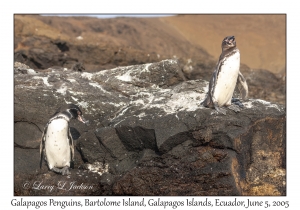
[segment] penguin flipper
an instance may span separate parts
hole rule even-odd
[[[49,125],[45,126],[44,132],[43,132],[40,145],[40,168],[42,168],[42,164],[45,156],[45,147],[46,135],[45,135],[47,131],[48,126]]]
[[[214,108],[215,108],[218,113],[223,113],[221,114],[226,115],[226,109],[219,106],[218,102],[213,95],[214,94],[214,90],[216,85],[216,80],[219,72],[220,66],[222,62],[219,61],[219,62],[216,69],[215,70],[212,77],[210,81],[209,89],[210,99],[210,107],[212,104]]]
[[[74,142],[70,131],[70,127],[69,130],[68,135],[70,148],[71,154],[71,160],[70,164],[71,166],[74,161]]]
[[[240,94],[243,100],[245,100],[248,96],[248,86],[245,78],[244,77],[241,73],[240,71],[238,75],[237,86],[240,92]]]
[[[40,144],[40,168],[42,168],[42,165],[44,157],[44,147],[43,136]]]
[[[213,107],[213,102],[212,97],[215,85],[215,81],[216,73],[218,72],[214,71],[214,73],[213,73],[209,83],[208,93],[207,91],[206,97],[201,104],[206,107]]]

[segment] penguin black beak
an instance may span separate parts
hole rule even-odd
[[[233,43],[235,41],[235,37],[234,36],[230,36],[232,37],[229,37],[227,41],[229,42],[227,43]]]
[[[88,119],[87,121],[82,115],[78,115],[77,119],[81,122],[88,126],[90,124]]]

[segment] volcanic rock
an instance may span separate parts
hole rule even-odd
[[[208,82],[204,80],[185,80],[178,60],[164,60],[160,62],[114,68],[93,73],[53,68],[47,71],[39,71],[35,74],[21,73],[14,75],[15,83],[15,111],[14,115],[15,127],[15,195],[157,195],[215,195],[286,195],[285,175],[286,139],[286,116],[284,106],[259,99],[250,99],[243,102],[245,107],[238,114],[229,109],[226,115],[219,114],[214,109],[206,108],[201,105],[207,91]],[[74,168],[69,176],[62,176],[48,170],[45,163],[39,170],[39,152],[38,147],[44,126],[56,109],[67,102],[77,104],[82,110],[85,118],[92,123],[88,126],[74,120],[70,122],[72,136],[75,140],[76,148]],[[66,188],[76,184],[77,188],[62,190],[62,182]],[[41,181],[44,188],[37,188]],[[28,184],[24,185],[25,179]]]

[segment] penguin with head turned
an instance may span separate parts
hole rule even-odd
[[[42,163],[45,158],[49,169],[57,173],[64,175],[70,174],[69,170],[74,160],[74,145],[72,137],[70,132],[70,128],[69,123],[71,119],[76,119],[85,124],[89,122],[85,120],[79,107],[73,104],[67,104],[60,107],[49,120],[44,129],[40,146],[40,152],[41,158],[40,163],[40,167],[42,167]]]
[[[215,108],[219,112],[226,115],[226,109],[222,108],[224,106],[237,112],[241,111],[239,107],[243,107],[243,105],[238,99],[232,98],[234,90],[237,84],[240,91],[240,95],[242,96],[242,99],[246,99],[248,94],[248,86],[246,81],[240,71],[240,53],[236,45],[235,36],[228,36],[223,39],[222,44],[222,52],[220,56],[210,81],[208,91],[206,97],[202,103],[203,106],[211,108]]]

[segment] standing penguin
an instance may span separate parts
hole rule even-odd
[[[40,167],[42,167],[42,162],[44,158],[48,165],[49,169],[57,173],[64,175],[70,174],[69,169],[71,164],[74,160],[74,146],[72,137],[70,132],[69,121],[74,118],[84,123],[89,123],[82,117],[82,112],[79,107],[73,104],[66,104],[59,108],[55,113],[50,119],[46,125],[44,129],[40,146],[40,152],[41,158],[40,163]]]
[[[202,103],[206,107],[215,108],[219,112],[226,115],[226,110],[221,106],[226,106],[236,112],[240,111],[239,107],[243,107],[243,105],[238,99],[232,98],[235,87],[237,83],[242,97],[242,99],[246,99],[248,94],[248,87],[247,83],[245,79],[239,70],[240,66],[240,53],[236,45],[235,36],[228,36],[223,39],[222,44],[222,52],[219,58],[219,60],[216,66],[211,79],[209,83],[209,88],[206,97]]]

